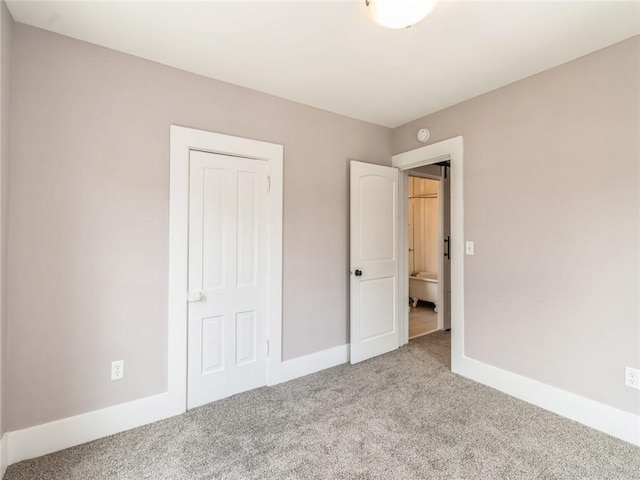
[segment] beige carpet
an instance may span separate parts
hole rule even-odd
[[[238,395],[164,421],[33,460],[10,466],[5,480],[171,479],[175,480],[222,479],[566,479],[640,479],[640,449],[449,372],[449,335],[441,331],[413,340],[408,347],[354,366],[344,365],[291,382]]]

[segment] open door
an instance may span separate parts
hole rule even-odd
[[[399,279],[398,242],[398,189],[399,169],[353,161],[350,165],[350,299],[350,359],[352,364],[362,361],[398,348],[399,344],[398,329],[398,287]]]

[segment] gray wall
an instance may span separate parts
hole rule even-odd
[[[347,342],[348,158],[389,165],[391,154],[419,147],[414,134],[420,126],[430,127],[433,142],[461,134],[465,137],[465,236],[475,241],[476,256],[465,258],[467,355],[637,414],[639,393],[622,385],[624,365],[640,366],[639,287],[639,41],[638,37],[393,130],[385,129],[17,24],[13,36],[9,244],[8,325],[4,382],[6,430],[14,430],[158,393],[166,388],[169,124],[175,124],[285,144],[284,270],[284,355],[286,360]],[[8,18],[3,8],[2,65],[2,212],[7,207],[6,65]],[[109,382],[110,361],[124,358],[127,376],[123,382]]]
[[[7,303],[6,291],[7,263],[8,200],[10,139],[10,58],[13,21],[4,1],[0,1],[0,8],[0,437],[5,431],[5,391],[6,353]]]
[[[636,414],[640,405],[639,392],[624,386],[624,365],[640,368],[639,274],[640,36],[399,127],[393,131],[393,153],[398,153],[421,146],[414,137],[420,127],[431,129],[431,143],[459,135],[464,135],[464,198],[466,239],[475,241],[475,256],[465,258],[465,353],[473,358]]]
[[[289,359],[348,342],[348,323],[348,158],[390,165],[391,130],[188,73],[16,23],[13,36],[12,154],[9,244],[9,329],[7,393],[9,431],[155,394],[166,389],[168,246],[169,124],[174,124],[284,144],[284,359]],[[109,378],[111,360],[125,359],[125,381],[112,383]]]

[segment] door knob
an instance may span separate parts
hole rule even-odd
[[[362,276],[362,271],[358,269],[356,269],[354,273],[356,274],[354,275],[358,277]]]
[[[191,303],[192,302],[201,302],[203,297],[202,292],[188,292],[187,295],[187,301]]]

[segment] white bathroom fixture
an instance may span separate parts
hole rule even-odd
[[[417,306],[419,300],[433,303],[435,308],[436,313],[438,310],[438,282],[437,273],[419,272],[409,277],[409,296],[413,307]]]

